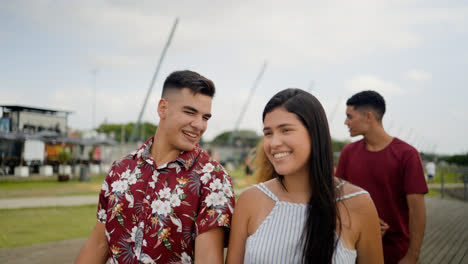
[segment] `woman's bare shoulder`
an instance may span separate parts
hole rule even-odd
[[[354,209],[359,211],[364,210],[370,210],[375,209],[375,207],[371,197],[367,192],[367,191],[358,186],[355,185],[348,182],[344,182],[342,186],[338,191],[339,197],[350,197],[345,199],[341,200],[341,202],[345,203],[349,209]]]
[[[257,185],[253,185],[253,186],[248,187],[242,191],[236,204],[236,208],[238,206],[244,206],[249,205],[250,207],[253,206],[257,206],[257,205],[265,200],[269,199],[265,193],[259,189]]]

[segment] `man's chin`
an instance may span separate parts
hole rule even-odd
[[[188,143],[182,144],[178,146],[181,151],[189,151],[193,150],[198,142],[194,143]]]

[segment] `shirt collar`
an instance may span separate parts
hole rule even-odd
[[[193,150],[189,151],[181,151],[175,160],[168,162],[167,165],[173,162],[177,162],[181,164],[185,169],[185,170],[189,170],[193,165],[197,159],[201,151],[201,149],[197,143]],[[149,163],[155,167],[155,162],[151,155],[151,147],[154,140],[154,136],[149,139],[137,150],[136,154],[137,158],[141,159]]]

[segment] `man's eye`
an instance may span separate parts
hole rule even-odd
[[[191,115],[195,114],[194,113],[189,111],[184,111],[184,113]]]

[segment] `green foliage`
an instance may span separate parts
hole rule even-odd
[[[345,145],[346,145],[351,142],[347,140],[343,141],[336,140],[332,139],[332,150],[334,153],[337,152],[341,152]]]
[[[461,166],[468,166],[468,153],[464,155],[454,155],[447,158],[446,161],[451,164],[455,164]]]
[[[435,161],[440,159],[440,157],[438,155],[434,153],[420,152],[421,159],[424,161]],[[447,158],[446,156],[445,158]]]
[[[71,163],[72,161],[72,156],[70,152],[66,148],[62,148],[62,149],[59,153],[57,157],[58,162],[61,164],[66,165]]]
[[[97,130],[99,132],[101,132],[114,135],[114,139],[118,142],[121,142],[122,136],[124,137],[124,142],[128,142],[134,127],[135,123],[128,123],[126,124],[101,124]],[[153,136],[157,128],[157,126],[148,122],[144,122],[140,124],[139,129],[140,130],[137,136],[137,139],[144,141],[150,137]]]
[[[242,146],[255,147],[258,143],[261,138],[261,136],[257,135],[255,131],[251,130],[239,130],[233,140],[236,145],[239,144]],[[212,140],[211,144],[213,145],[224,146],[231,145],[231,142],[230,142],[232,131],[225,131],[218,135]]]

